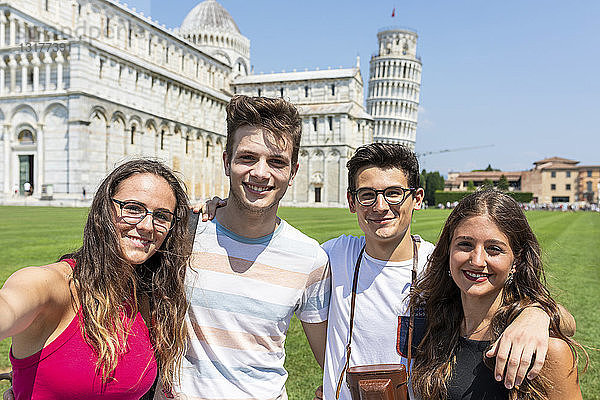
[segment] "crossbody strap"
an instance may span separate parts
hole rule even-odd
[[[339,399],[339,396],[344,375],[349,366],[351,351],[351,346],[356,298],[356,292],[359,275],[359,270],[365,248],[363,245],[356,262],[353,278],[351,300],[351,305],[349,325],[349,336],[348,343],[346,347],[346,360],[338,381],[336,391],[336,399]],[[411,274],[411,290],[414,285],[417,277],[418,255],[418,245],[416,244],[420,242],[420,237],[411,234],[411,238],[413,243],[413,262]],[[411,352],[414,323],[414,313],[410,309],[408,340],[408,352],[407,356],[408,366],[407,365],[408,376],[410,376]]]

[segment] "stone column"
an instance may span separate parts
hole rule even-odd
[[[11,163],[10,156],[10,144],[11,140],[10,135],[10,124],[5,124],[0,127],[3,131],[2,134],[4,141],[4,172],[3,176],[4,182],[4,193],[10,193],[12,189],[10,185],[10,173],[11,169],[10,167]]]
[[[0,97],[4,95],[5,89],[5,67],[6,65],[3,57],[0,57]]]
[[[4,47],[6,44],[5,28],[7,21],[5,14],[2,12],[0,12],[0,47]]]
[[[16,69],[18,65],[18,64],[13,54],[9,54],[9,60],[8,64],[10,69],[10,82],[9,93],[14,93],[16,90]]]
[[[15,46],[16,44],[16,20],[12,17],[9,22],[10,23],[9,28],[9,46]]]
[[[49,92],[50,88],[51,68],[52,59],[50,53],[44,53],[44,57],[43,62],[45,65],[45,75],[44,90]]]
[[[26,42],[25,33],[25,22],[21,20],[16,20],[17,25],[18,39],[16,37],[16,42],[17,46],[20,43],[24,43]]]
[[[338,196],[341,204],[345,204],[345,201],[348,184],[347,179],[347,171],[346,167],[347,157],[345,156],[346,150],[344,147],[341,152],[338,164],[339,184],[338,188],[339,192]]]
[[[37,135],[37,156],[38,160],[37,165],[38,165],[37,182],[36,187],[34,190],[38,196],[41,192],[41,188],[45,181],[45,139],[44,124],[38,124]]]
[[[31,64],[33,65],[33,91],[38,93],[39,89],[39,72],[40,60],[38,56],[38,53],[33,53],[33,56]]]
[[[322,186],[321,201],[326,204],[329,202],[328,195],[329,188],[328,169],[327,170],[328,164],[328,160],[329,156],[326,152],[326,148],[323,152],[323,162],[322,167],[323,179]]]
[[[64,59],[60,50],[56,54],[56,58],[55,60],[57,64],[57,91],[59,91],[63,90],[63,64],[65,60]]]
[[[27,91],[28,71],[28,67],[29,63],[27,59],[25,54],[21,54],[21,63],[20,61],[21,67],[22,76],[21,83],[21,93],[25,93]]]

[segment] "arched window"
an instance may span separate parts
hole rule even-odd
[[[134,138],[136,130],[136,126],[134,125],[132,125],[131,130],[130,144],[134,145]]]
[[[33,134],[30,130],[26,129],[20,132],[18,136],[18,140],[19,144],[24,145],[30,145],[35,143],[35,140]]]

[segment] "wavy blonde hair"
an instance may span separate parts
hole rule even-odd
[[[181,182],[170,169],[159,161],[147,159],[135,159],[120,165],[108,175],[100,185],[93,200],[84,230],[82,246],[74,253],[61,258],[74,258],[78,264],[73,273],[73,279],[81,309],[82,321],[82,331],[86,340],[98,355],[97,369],[106,383],[117,366],[120,356],[125,353],[130,326],[125,326],[122,316],[127,315],[132,322],[138,312],[140,297],[147,294],[150,304],[150,318],[147,322],[163,386],[169,389],[178,375],[187,335],[184,319],[188,307],[184,287],[184,279],[191,246],[187,225],[189,210],[189,202]],[[122,182],[133,175],[144,173],[153,174],[166,180],[173,191],[176,201],[175,215],[178,219],[157,252],[141,265],[132,265],[123,258],[113,217],[114,209],[112,198]]]

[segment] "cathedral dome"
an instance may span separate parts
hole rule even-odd
[[[210,31],[214,32],[231,33],[241,34],[237,25],[232,17],[224,7],[219,4],[216,0],[205,0],[192,9],[185,18],[179,30],[180,33],[184,35]]]

